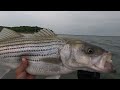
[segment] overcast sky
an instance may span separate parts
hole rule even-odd
[[[120,36],[120,11],[0,11],[0,25],[3,26],[37,26],[52,29],[55,33],[60,34],[68,34],[85,35],[105,35]]]

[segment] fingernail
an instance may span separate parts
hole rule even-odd
[[[24,58],[22,58],[22,63],[26,63],[26,59]]]
[[[22,58],[22,61],[25,62],[27,60],[24,58]]]

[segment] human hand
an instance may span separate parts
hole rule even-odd
[[[24,57],[22,57],[22,62],[18,68],[16,70],[16,79],[35,79],[35,76],[32,75],[26,72],[26,68],[28,67],[28,62],[26,58]]]

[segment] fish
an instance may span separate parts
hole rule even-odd
[[[114,71],[114,68],[112,60],[112,53],[103,49],[102,48],[91,44],[81,40],[77,39],[72,39],[68,38],[60,37],[52,31],[53,30],[42,28],[44,29],[37,31],[39,32],[35,32],[27,37],[26,36],[7,28],[3,28],[1,32],[0,33],[0,65],[2,65],[9,68],[10,70],[14,70],[20,65],[22,56],[27,56],[27,57],[29,64],[29,65],[26,70],[29,74],[36,75],[43,75],[47,77],[44,79],[60,79],[61,75],[66,74],[68,74],[78,70],[82,70],[94,72],[106,73],[110,73]],[[2,77],[0,77],[1,79],[4,75],[3,73]],[[7,72],[9,71],[8,69]]]

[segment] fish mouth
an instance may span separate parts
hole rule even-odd
[[[97,71],[103,73],[116,73],[116,71],[113,67],[113,64],[109,62],[106,61],[104,67],[102,68],[96,65],[94,65],[94,67],[96,70]]]
[[[104,53],[102,57],[102,58],[99,63],[94,64],[93,67],[96,71],[103,73],[116,73],[116,69],[115,71],[111,58],[112,56],[110,52],[106,53]]]

